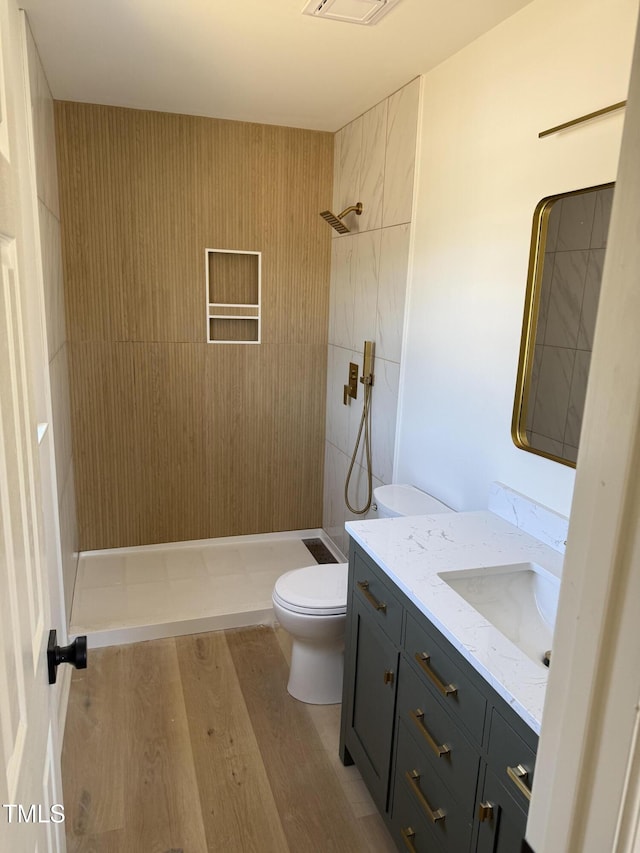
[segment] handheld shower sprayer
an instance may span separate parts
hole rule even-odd
[[[361,383],[371,386],[374,382],[373,366],[375,345],[373,341],[364,341],[363,375],[359,378]]]
[[[357,515],[363,515],[367,513],[371,505],[373,495],[371,441],[370,437],[371,423],[371,393],[374,382],[374,374],[373,370],[375,345],[373,341],[364,341],[363,373],[359,380],[364,386],[364,399],[361,419],[353,453],[345,482],[344,496],[346,505],[349,511]],[[366,461],[368,490],[366,505],[361,508],[354,508],[349,501],[349,487],[352,474],[354,468],[363,431],[364,431],[364,448]]]
[[[357,204],[346,208],[337,216],[328,210],[321,212],[320,216],[326,220],[337,232],[341,234],[350,233],[350,229],[345,224],[342,220],[343,220],[345,216],[352,212],[356,212],[356,215],[361,215],[363,208],[362,202],[358,202]]]

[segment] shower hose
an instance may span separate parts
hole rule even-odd
[[[368,381],[364,386],[364,398],[362,415],[353,453],[345,482],[344,496],[346,505],[349,511],[357,515],[362,515],[368,512],[372,501],[372,467],[370,434],[371,420],[371,410],[370,406],[372,386]],[[363,432],[364,430],[364,449],[366,460],[368,488],[366,505],[362,508],[354,508],[349,501],[349,486]]]

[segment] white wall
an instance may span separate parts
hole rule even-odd
[[[65,317],[59,204],[53,100],[44,70],[31,32],[27,28],[27,42],[38,201],[38,210],[47,329],[47,339],[55,453],[55,475],[57,492],[59,528],[55,533],[57,556],[62,566],[64,607],[67,627],[69,623],[78,561],[78,540],[71,431],[67,335]]]
[[[540,140],[538,132],[626,98],[638,0],[535,0],[531,4],[424,77],[421,134],[414,220],[414,244],[401,389],[401,405],[394,481],[411,481],[461,511],[485,507],[490,482],[497,479],[562,513],[569,514],[574,481],[574,470],[515,448],[510,433],[533,212],[541,197],[615,180],[624,113],[620,112]]]
[[[416,79],[341,129],[335,137],[333,206],[336,214],[359,201],[364,205],[362,215],[349,214],[345,222],[352,231],[345,235],[333,234],[329,331],[323,527],[344,552],[347,546],[344,522],[355,517],[345,508],[344,485],[362,414],[363,386],[358,383],[358,398],[343,406],[343,388],[348,379],[349,362],[356,362],[362,375],[364,339],[376,343],[371,409],[372,417],[372,467],[375,485],[392,482],[404,313],[409,260],[420,81]],[[355,465],[350,492],[350,503],[359,508],[366,505],[367,480],[361,452]]]

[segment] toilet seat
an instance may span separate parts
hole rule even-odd
[[[283,608],[296,613],[321,616],[341,615],[346,614],[348,563],[314,565],[289,571],[278,578],[272,596]]]

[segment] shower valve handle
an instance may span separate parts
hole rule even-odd
[[[348,384],[344,384],[343,400],[343,404],[347,405],[350,399],[348,398],[357,399],[358,381],[358,364],[351,362],[349,365]]]

